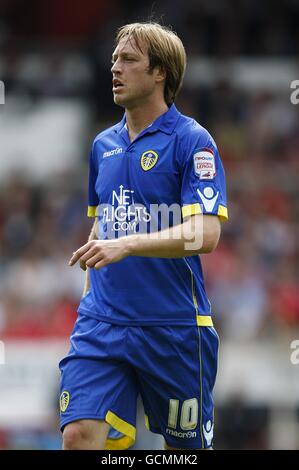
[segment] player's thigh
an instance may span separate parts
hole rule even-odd
[[[96,420],[90,420],[82,420],[74,421],[68,424],[64,427],[63,434],[63,449],[78,449],[101,450],[105,449],[105,446],[110,427],[110,425],[104,421]]]
[[[141,393],[144,405],[147,425],[152,431],[163,435],[167,445],[176,449],[189,448],[198,449],[211,447],[212,443],[214,426],[213,422],[214,406],[212,393],[216,378],[218,354],[218,336],[213,327],[198,327],[173,326],[169,327],[151,327],[143,328],[143,358],[146,358],[146,367],[140,368],[139,372]]]
[[[60,410],[61,426],[62,430],[71,423],[81,420],[90,420],[105,421],[112,425],[116,430],[128,436],[126,446],[131,445],[135,438],[136,405],[138,390],[135,373],[131,366],[124,361],[125,335],[125,328],[103,322],[99,322],[92,318],[81,316],[78,320],[71,337],[71,348],[68,355],[60,361],[61,379]]]

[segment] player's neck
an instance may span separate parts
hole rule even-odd
[[[126,109],[126,119],[130,140],[133,141],[136,137],[140,133],[161,115],[168,111],[168,107],[164,101],[160,101],[159,103],[152,103],[140,106],[134,108]]]

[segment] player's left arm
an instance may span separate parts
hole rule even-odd
[[[196,255],[203,253],[210,253],[217,247],[221,232],[221,225],[218,217],[211,215],[204,215],[198,214],[186,218],[182,224],[151,234],[142,234],[126,238],[126,242],[128,246],[129,254],[132,256],[156,257],[169,258],[176,258]]]
[[[221,229],[221,225],[218,217],[213,215],[206,215],[198,214],[185,218],[182,224],[157,232],[132,235],[112,240],[94,240],[87,243],[80,248],[75,252],[70,260],[69,265],[72,266],[79,260],[85,262],[88,267],[99,269],[107,265],[121,260],[128,256],[158,257],[165,258],[177,258],[212,252],[217,246],[220,237]]]

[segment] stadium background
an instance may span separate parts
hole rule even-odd
[[[85,242],[91,224],[86,216],[87,158],[92,139],[99,131],[120,119],[122,112],[112,103],[110,63],[115,28],[127,22],[145,20],[152,14],[177,31],[185,44],[188,56],[188,67],[184,86],[177,104],[181,111],[194,117],[212,133],[218,145],[227,173],[230,221],[224,226],[221,244],[215,253],[203,257],[208,292],[212,300],[215,322],[221,337],[220,367],[216,391],[216,448],[255,449],[284,448],[299,449],[299,366],[291,362],[291,342],[299,338],[298,240],[299,182],[299,107],[290,102],[291,82],[299,78],[299,2],[295,0],[273,1],[247,0],[165,0],[154,3],[134,0],[58,0],[46,1],[0,0],[0,78],[5,84],[5,103],[0,106],[0,338],[6,364],[0,364],[0,449],[54,449],[60,447],[57,404],[58,382],[57,361],[66,351],[85,277],[78,267],[70,269],[67,262],[73,250]],[[141,410],[138,420],[138,448],[152,449],[160,447],[161,438],[145,431]]]

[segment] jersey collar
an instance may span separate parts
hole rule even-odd
[[[180,115],[179,111],[177,109],[173,103],[169,108],[167,112],[158,117],[153,123],[142,132],[142,134],[147,133],[151,133],[155,132],[159,130],[167,134],[172,134],[175,128]],[[119,134],[122,132],[126,125],[126,117],[125,112],[122,120],[115,126],[114,130]]]

